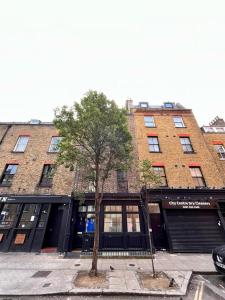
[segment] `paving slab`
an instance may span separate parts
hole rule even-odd
[[[151,260],[147,258],[140,259],[136,258],[119,259],[117,258],[112,259],[102,258],[99,259],[99,270],[105,270],[109,279],[109,289],[79,289],[74,286],[74,279],[78,271],[85,270],[89,270],[91,265],[91,259],[70,258],[66,259],[59,258],[58,254],[43,254],[37,255],[33,253],[0,253],[0,295],[40,295],[69,293],[74,294],[108,294],[119,293],[155,295],[160,293],[156,291],[149,291],[141,288],[138,279],[137,272],[151,272]],[[179,289],[175,290],[171,289],[160,294],[163,295],[171,294],[177,295],[184,295],[188,285],[190,278],[192,272],[213,272],[215,271],[211,256],[210,254],[171,254],[164,252],[157,252],[155,256],[155,263],[156,271],[164,271],[178,283]],[[51,271],[46,277],[32,277],[37,271]],[[110,266],[113,266],[114,271],[110,271]]]

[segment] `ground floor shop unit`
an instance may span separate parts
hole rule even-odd
[[[150,219],[153,225],[152,227],[152,231],[154,243],[157,249],[157,244],[162,244],[164,239],[165,244],[170,252],[209,253],[216,247],[225,244],[225,190],[207,189],[151,189],[153,190],[148,190],[147,197],[145,196],[150,212]]]
[[[12,195],[0,195],[0,251],[31,252],[38,252],[44,250],[49,250],[63,252],[69,250],[71,212],[72,212],[71,198],[67,196],[58,196],[20,195],[16,196]]]
[[[101,205],[100,213],[99,244],[100,251],[132,251],[145,250],[149,248],[149,242],[143,208],[143,204],[140,194],[124,193],[105,193]],[[95,225],[94,193],[86,194],[86,198],[84,203],[80,205],[78,200],[75,205],[76,221],[74,227],[74,232],[73,249],[80,249],[83,251],[91,251],[93,247],[93,244]]]

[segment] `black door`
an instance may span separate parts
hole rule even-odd
[[[167,227],[170,238],[170,242],[171,250],[175,252],[204,252],[208,253],[212,251],[212,249],[225,243],[225,237],[221,222],[218,215],[217,210],[184,210],[171,210],[166,210],[167,223]]]
[[[59,239],[60,235],[60,230],[62,221],[63,209],[63,205],[59,205],[56,204],[52,205],[50,213],[46,230],[44,240],[42,249],[43,248],[57,248],[58,246]]]
[[[149,221],[150,219],[150,227],[152,230],[153,244],[156,250],[163,250],[168,248],[167,238],[165,229],[165,225],[163,215],[161,212],[160,205],[159,203],[150,203],[148,204],[150,216]]]

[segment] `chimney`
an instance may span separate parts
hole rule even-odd
[[[130,97],[130,99],[127,99],[126,102],[126,108],[128,112],[129,113],[130,113],[132,108],[133,108],[133,101]]]

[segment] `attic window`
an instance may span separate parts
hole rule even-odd
[[[165,104],[164,102],[164,107],[167,108],[174,108],[174,104],[170,102],[166,102]]]
[[[149,107],[148,102],[140,102],[139,105],[141,108],[148,108]]]

